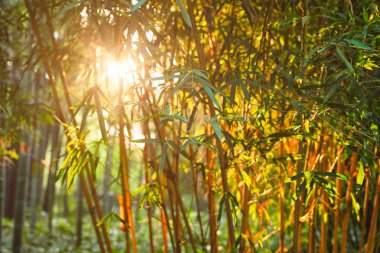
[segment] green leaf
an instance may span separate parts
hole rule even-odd
[[[213,117],[210,122],[213,128],[215,133],[220,140],[222,140],[222,132],[217,122],[216,118]]]
[[[107,132],[105,128],[105,121],[103,116],[102,109],[99,97],[99,95],[96,91],[95,96],[95,101],[96,109],[98,116],[99,124],[102,136],[102,138],[105,144],[107,144],[107,140],[108,140],[107,136]]]
[[[184,78],[179,81],[179,82],[170,93],[169,93],[164,102],[164,104],[167,104],[167,102],[171,96],[173,96],[175,92],[176,92],[185,84],[188,79],[190,79],[190,72],[188,72],[184,77]]]
[[[151,138],[147,139],[141,139],[131,140],[131,142],[138,143],[161,143],[161,139],[155,138]]]
[[[85,106],[85,110],[83,114],[81,123],[79,131],[80,134],[83,133],[84,130],[86,126],[87,118],[88,114],[90,111],[90,106]]]
[[[363,21],[364,19],[365,23],[368,23],[368,13],[366,9],[364,7],[363,9]]]
[[[114,216],[122,222],[125,222],[119,215],[113,212],[111,212],[102,217],[100,221],[96,224],[97,227],[101,226],[106,220],[112,216]]]
[[[318,46],[316,47],[310,52],[306,58],[303,63],[303,67],[307,67],[306,66],[312,56],[318,51],[323,48],[322,46]]]
[[[340,85],[340,82],[338,82],[334,84],[331,88],[326,96],[323,101],[323,104],[327,103],[331,97],[335,92]]]
[[[339,173],[331,172],[326,172],[314,171],[314,175],[315,174],[319,176],[326,176],[331,177],[338,178],[345,181],[348,181],[348,177],[345,175]]]
[[[302,172],[298,174],[289,178],[287,178],[283,181],[286,183],[289,183],[298,179],[300,179],[305,176],[303,172]]]
[[[282,131],[284,132],[279,132],[271,134],[267,137],[271,138],[278,138],[287,137],[295,135],[293,132],[289,131]]]
[[[353,193],[351,191],[350,196],[352,201],[352,205],[354,212],[356,216],[356,218],[359,222],[360,218],[360,212],[359,214],[360,209],[360,205],[357,201]]]
[[[58,14],[59,16],[63,15],[70,10],[80,5],[82,1],[83,0],[77,0],[79,1],[74,1],[68,4],[60,10],[59,14]]]
[[[356,194],[357,194],[361,187],[364,181],[365,174],[364,171],[364,167],[362,163],[360,163],[358,171],[358,173],[356,181],[357,186],[356,189]]]
[[[182,1],[183,0],[176,0],[177,3],[180,9],[182,15],[186,24],[191,28],[192,28],[191,21],[188,13]]]
[[[145,184],[141,186],[132,192],[131,193],[132,196],[137,196],[139,194],[149,186],[149,184],[145,185]]]
[[[303,16],[302,19],[302,26],[303,28],[308,21],[309,21],[310,17],[311,16]]]
[[[299,197],[303,190],[306,188],[307,184],[307,180],[304,180],[299,186],[297,190],[293,195],[291,201],[292,206]]]
[[[138,2],[130,9],[129,13],[131,13],[135,11],[143,5],[147,0],[139,0],[139,2]]]
[[[357,47],[362,48],[360,49],[370,50],[368,51],[374,50],[371,47],[359,41],[352,39],[346,39],[346,41]]]
[[[201,82],[201,84],[206,93],[208,94],[209,98],[211,98],[214,103],[219,110],[221,110],[221,106],[217,100],[214,94],[210,88],[209,85],[205,84],[206,83]]]
[[[338,55],[349,69],[353,72],[354,72],[353,66],[351,64],[347,59],[344,54],[342,50],[338,47],[336,47],[336,51]]]
[[[244,95],[248,103],[250,102],[250,94],[245,83],[242,81],[240,81],[240,84],[242,88]]]
[[[206,71],[202,70],[194,69],[192,69],[192,72],[196,75],[205,79],[208,80],[208,76]]]
[[[174,150],[178,152],[187,159],[191,159],[190,158],[184,150],[184,149],[172,141],[170,140],[167,141],[167,142]]]
[[[219,203],[218,213],[217,218],[217,223],[219,226],[222,216],[223,212],[223,208],[225,200],[227,197],[226,193],[225,195],[224,193],[223,196]]]

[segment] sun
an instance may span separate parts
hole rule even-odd
[[[134,61],[129,57],[126,58],[121,60],[115,61],[117,60],[108,60],[106,64],[106,74],[108,78],[111,82],[118,83],[118,81],[123,81],[123,83],[131,84],[135,82],[137,77],[136,74],[136,65]]]

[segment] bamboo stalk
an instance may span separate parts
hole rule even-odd
[[[380,201],[380,164],[377,164],[377,171],[378,171],[376,187],[375,196],[373,202],[373,208],[372,212],[370,230],[369,228],[367,243],[367,248],[366,252],[369,253],[374,253],[375,251],[375,236],[377,232],[377,222],[379,213]]]
[[[353,189],[354,181],[354,173],[356,169],[357,163],[358,154],[355,152],[352,153],[350,161],[349,179],[345,200],[346,198],[346,209],[343,220],[342,231],[341,252],[342,253],[346,253],[347,249],[347,240],[349,225],[349,221],[351,214],[352,205],[351,204],[352,200],[351,199],[351,194]]]
[[[5,187],[5,175],[6,169],[5,162],[2,155],[1,157],[0,155],[0,252],[2,252],[3,240],[3,226],[2,221],[4,213]]]
[[[319,252],[322,253],[326,253],[327,251],[327,240],[328,234],[327,236],[328,230],[327,232],[328,214],[326,208],[327,203],[329,202],[327,194],[324,190],[321,194],[322,194],[322,206],[320,232],[321,230],[320,245]],[[325,127],[323,127],[321,139],[322,140],[321,147],[321,151],[322,155],[321,160],[321,166],[320,171],[324,172],[328,172],[329,171],[328,166],[328,142],[329,138],[326,134],[326,132]]]
[[[284,196],[284,182],[283,184],[284,179],[282,177],[284,174],[283,166],[280,163],[280,183],[279,194],[280,214],[280,240],[278,252],[280,253],[284,253],[285,251],[285,215]],[[285,143],[281,142],[280,147],[279,156],[282,157],[284,156],[284,144]]]
[[[123,96],[123,83],[121,79],[119,82],[119,94],[118,98],[119,102],[119,137],[120,153],[121,171],[123,198],[124,212],[124,216],[126,219],[128,226],[126,229],[126,234],[127,252],[130,252],[129,235],[129,231],[131,232],[133,252],[137,253],[137,247],[136,238],[133,219],[132,217],[131,200],[130,194],[129,175],[127,156],[127,153],[125,143],[124,126],[125,128],[124,121],[124,110],[123,103],[124,105]]]
[[[76,240],[75,245],[78,249],[81,245],[82,241],[83,221],[82,216],[83,218],[83,192],[81,182],[79,181],[77,190],[77,194],[76,205],[77,205],[76,210]],[[98,231],[99,237],[100,235]]]
[[[85,176],[84,178],[83,174],[82,172],[79,176],[81,184],[81,187],[83,191],[85,198],[91,217],[95,217],[96,216],[95,212],[95,208],[92,203],[91,201],[90,194],[89,190],[85,181]],[[106,251],[104,247],[103,240],[100,232],[98,228],[96,223],[96,219],[93,218],[92,221],[94,227],[96,227],[95,231],[100,249],[102,253]]]
[[[151,206],[149,205],[146,209],[148,221],[149,237],[150,252],[153,253],[155,252],[154,242],[153,237],[152,218]],[[145,144],[143,153],[143,157],[145,170],[145,182],[146,184],[150,183],[149,170],[148,162],[149,150],[149,146],[146,144]],[[147,136],[147,131],[146,129],[148,126],[146,122],[145,121],[142,125],[143,131],[145,136]]]
[[[342,188],[342,184],[341,180],[337,179],[336,182],[337,196],[335,197],[334,206],[335,206],[334,211],[334,219],[333,240],[333,253],[337,253],[339,250],[339,241],[338,232],[340,220],[340,202]],[[343,170],[343,166],[341,160],[342,158],[343,148],[341,148],[338,153],[337,168],[337,172],[338,174],[342,174]]]
[[[250,190],[246,184],[244,184],[242,188],[242,192],[241,196],[242,202],[242,216],[241,227],[240,231],[241,235],[246,235],[248,238],[250,234],[249,227],[249,206],[248,204],[251,198]],[[246,252],[245,249],[245,245],[246,241],[243,237],[240,243],[240,249],[239,249],[241,253]],[[245,169],[245,172],[248,173],[248,169]]]
[[[161,222],[162,234],[163,232],[164,253],[168,252],[168,247],[167,234],[169,233],[170,240],[175,253],[176,246],[173,234],[170,225],[168,221],[169,220],[167,210],[166,197],[161,180],[156,162],[154,162],[155,157],[154,156],[152,164],[154,170],[157,174],[157,182],[161,197],[162,200],[160,208]],[[151,103],[149,99],[149,89],[145,88],[145,92],[144,95],[137,93],[140,101],[145,101],[148,103],[148,107],[152,111]],[[144,117],[148,117],[148,111],[142,106],[142,112]],[[151,137],[150,131],[148,127],[146,129],[147,138],[150,139]],[[155,129],[159,129],[159,124],[157,120],[154,120]],[[160,131],[157,131],[158,136],[161,140],[162,137]],[[154,95],[152,95],[153,103],[154,105]],[[161,179],[166,180],[164,176]]]
[[[366,238],[368,232],[367,229],[368,208],[369,203],[370,191],[370,180],[369,169],[365,169],[365,178],[364,197],[363,210],[362,214],[361,223],[361,237],[359,247],[359,252],[363,252],[363,250],[365,242],[365,236]]]
[[[204,232],[203,227],[203,223],[201,213],[199,196],[198,189],[198,177],[196,169],[194,166],[193,161],[193,159],[190,160],[190,161],[192,172],[192,189],[195,197],[197,216],[197,218],[200,228],[201,244],[203,252],[204,251],[206,251],[205,243],[206,241]],[[195,153],[192,145],[189,147],[190,151],[189,156],[191,157],[195,157]]]
[[[215,183],[215,175],[213,171],[214,163],[214,159],[212,158],[212,154],[211,150],[207,149],[206,152],[206,157],[207,161],[206,162],[208,170],[207,180],[208,192],[208,211],[210,230],[210,248],[211,246],[210,252],[213,253],[217,253],[218,251],[218,246],[217,227],[217,223],[216,216],[217,214],[215,202],[215,189],[214,191]],[[211,132],[210,126],[206,126],[208,130],[207,133]]]
[[[25,207],[28,185],[28,180],[31,161],[31,144],[32,140],[30,135],[26,138],[28,143],[24,144],[22,143],[20,147],[20,157],[17,166],[17,182],[16,195],[15,208],[14,227],[13,232],[12,251],[15,253],[19,253],[23,252],[23,237],[25,214]]]
[[[299,245],[300,239],[302,232],[302,225],[299,220],[301,216],[302,200],[302,196],[300,196],[300,197],[296,199],[294,207],[294,217],[293,238],[293,253],[297,253],[301,251],[301,245]],[[307,160],[309,156],[310,150],[310,142],[307,143],[307,148],[306,152],[304,165],[303,165],[299,163],[297,166],[297,174],[301,173],[302,172],[302,168],[307,166]],[[302,154],[304,150],[304,146],[302,142],[299,142],[299,153]],[[298,189],[301,183],[300,179],[297,179],[296,184],[296,189]]]
[[[194,37],[194,41],[196,45],[196,50],[198,54],[199,60],[200,65],[202,69],[205,69],[206,63],[206,59],[203,47],[201,43],[199,32],[197,28],[194,13],[194,2],[191,0],[187,0],[189,11],[188,11],[192,26],[192,32]],[[216,137],[216,146],[218,153],[218,158],[220,166],[222,182],[222,186],[224,193],[229,193],[229,188],[227,180],[227,164],[225,158],[225,152],[220,139]],[[226,197],[225,202],[226,214],[227,218],[228,232],[228,244],[229,250],[233,246],[235,241],[235,237],[234,232],[235,230],[232,217],[232,213],[229,200]],[[210,118],[213,118],[216,114],[214,105],[212,100],[208,96],[208,103]]]

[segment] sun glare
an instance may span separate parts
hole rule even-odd
[[[108,78],[112,81],[122,80],[128,83],[133,83],[135,80],[136,70],[136,66],[132,59],[128,58],[126,60],[118,61],[112,60],[108,62],[107,67],[107,74]]]

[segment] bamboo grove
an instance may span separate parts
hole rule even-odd
[[[380,252],[380,164],[379,160],[380,128],[380,17],[378,1],[328,1],[178,0],[174,1],[154,0],[125,1],[119,0],[5,0],[0,3],[0,95],[0,225],[0,251],[9,252],[47,252],[217,252]]]

